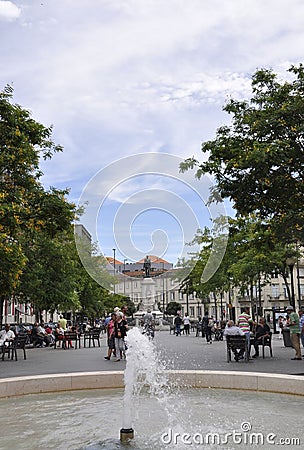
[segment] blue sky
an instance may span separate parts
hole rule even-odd
[[[230,120],[221,108],[228,98],[248,98],[250,94],[250,77],[257,68],[271,68],[282,77],[287,77],[286,68],[304,61],[304,2],[300,0],[215,0],[211,1],[199,0],[116,0],[17,0],[0,2],[0,89],[10,83],[14,88],[14,101],[29,109],[36,120],[54,127],[53,139],[64,147],[64,151],[42,166],[44,185],[71,189],[70,199],[77,202],[99,173],[113,166],[117,172],[114,185],[107,179],[107,195],[99,190],[95,200],[104,199],[92,224],[92,216],[82,218],[105,255],[112,255],[112,248],[118,248],[117,257],[131,261],[155,248],[151,242],[152,232],[161,229],[154,237],[160,240],[161,256],[173,262],[180,256],[184,247],[185,223],[210,225],[210,216],[204,204],[176,171],[175,182],[161,165],[168,160],[159,158],[159,169],[150,174],[148,161],[133,173],[131,169],[137,164],[132,156],[149,153],[176,156],[176,161],[193,155],[201,158],[200,149],[202,141],[213,138],[218,127]],[[135,195],[138,207],[135,211],[127,206],[134,201]],[[184,200],[187,207],[171,208]],[[163,203],[155,205],[153,199],[164,199]],[[134,242],[134,253],[129,247],[130,241]],[[189,220],[188,208],[195,213]]]

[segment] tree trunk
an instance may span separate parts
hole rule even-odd
[[[3,322],[3,309],[5,297],[2,294],[0,297],[0,326]]]

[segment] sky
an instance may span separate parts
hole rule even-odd
[[[41,165],[44,174],[42,181],[45,187],[70,188],[69,199],[77,204],[87,204],[81,220],[104,255],[113,256],[113,247],[119,260],[135,261],[147,254],[156,254],[173,263],[189,251],[188,243],[198,228],[212,227],[212,221],[220,212],[206,207],[210,179],[202,180],[200,187],[192,173],[181,174],[178,169],[179,162],[193,155],[201,160],[205,157],[200,151],[202,142],[214,138],[218,127],[230,122],[230,117],[221,110],[229,98],[248,99],[251,95],[251,77],[256,70],[262,68],[273,69],[282,79],[287,77],[286,69],[303,61],[304,49],[304,0],[165,0],[17,0],[0,2],[0,90],[10,83],[14,89],[14,102],[31,111],[33,118],[47,126],[53,125],[53,140],[64,147],[64,151]],[[224,205],[224,214],[234,214],[227,201]]]

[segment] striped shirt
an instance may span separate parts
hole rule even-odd
[[[300,333],[299,317],[297,313],[296,312],[292,312],[290,315],[290,326],[289,325],[290,330],[290,334],[296,334]],[[291,325],[292,323],[295,325]]]
[[[238,320],[239,327],[244,333],[249,332],[250,332],[250,322],[254,322],[253,321],[250,315],[244,312],[239,315]]]

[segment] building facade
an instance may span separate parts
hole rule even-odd
[[[166,306],[171,302],[176,302],[181,304],[182,316],[186,311],[192,319],[196,320],[204,315],[205,311],[219,320],[236,319],[245,306],[249,306],[256,317],[263,315],[263,316],[272,318],[274,311],[283,311],[290,302],[287,288],[283,278],[279,275],[273,272],[270,282],[265,284],[262,279],[259,285],[254,286],[252,290],[244,295],[240,294],[239,290],[235,288],[230,290],[230,292],[216,293],[210,292],[207,298],[201,298],[194,293],[191,293],[181,289],[181,286],[174,274],[176,269],[165,271],[160,270],[159,272],[155,270],[155,275],[153,278],[156,284],[156,301],[162,311],[166,310]],[[132,271],[124,272],[129,276],[120,278],[117,275],[116,293],[130,298],[136,306],[140,303],[141,297],[141,281],[144,276],[143,271],[139,271],[136,277]],[[304,304],[304,260],[300,259],[289,272],[287,279],[290,293],[292,294],[295,307],[297,309]]]

